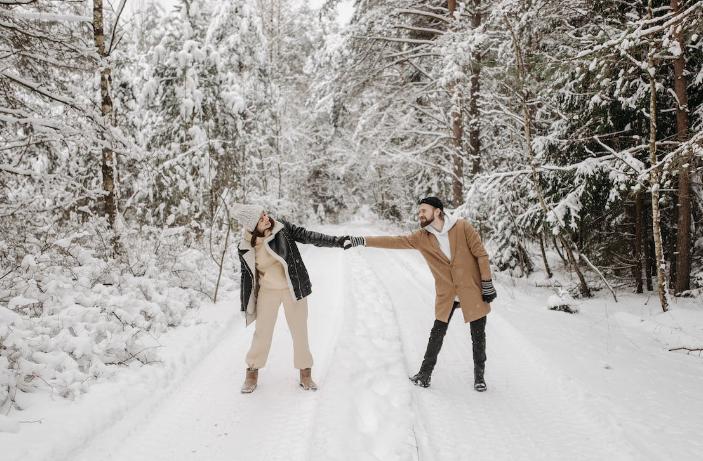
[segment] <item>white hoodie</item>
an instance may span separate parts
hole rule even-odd
[[[449,260],[451,260],[451,250],[448,233],[456,223],[458,219],[456,216],[445,214],[444,225],[441,231],[438,230],[430,224],[424,227],[424,229],[436,236],[441,250],[446,255]],[[454,301],[457,302],[459,301],[458,295]]]
[[[448,233],[456,223],[458,219],[457,217],[445,214],[444,225],[441,231],[438,231],[431,223],[423,228],[431,233],[435,235],[438,241],[441,251],[446,255],[449,260],[451,260],[451,252],[449,240]]]

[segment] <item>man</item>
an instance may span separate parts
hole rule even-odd
[[[450,319],[457,308],[461,308],[465,323],[470,323],[473,350],[475,389],[480,392],[487,390],[484,375],[486,356],[486,342],[485,335],[486,317],[490,310],[490,304],[497,296],[492,283],[488,257],[477,231],[465,220],[446,215],[442,201],[436,197],[428,197],[419,201],[418,217],[422,228],[406,236],[352,237],[344,243],[345,249],[361,245],[369,247],[392,249],[415,249],[421,252],[434,276],[436,293],[435,312],[436,319],[431,330],[424,359],[418,373],[409,378],[413,383],[422,387],[429,387],[432,373],[436,363]]]

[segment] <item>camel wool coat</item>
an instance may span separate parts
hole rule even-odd
[[[404,236],[366,236],[366,246],[389,249],[414,249],[419,251],[427,262],[435,280],[436,301],[435,306],[436,319],[444,322],[448,321],[455,298],[458,296],[464,319],[466,323],[482,318],[490,312],[490,305],[482,300],[481,280],[491,280],[491,274],[488,255],[476,230],[465,219],[458,219],[456,223],[448,232],[450,246],[451,260],[441,251],[437,238],[427,230],[421,229]]]

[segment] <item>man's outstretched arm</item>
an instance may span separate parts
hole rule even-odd
[[[349,237],[349,246],[345,243],[344,248],[347,249],[356,246],[363,246],[388,249],[415,249],[419,230],[411,234],[402,236],[377,236],[355,237]]]

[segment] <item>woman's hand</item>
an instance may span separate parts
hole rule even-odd
[[[360,246],[365,246],[366,242],[364,237],[341,236],[340,239],[341,243],[341,247],[345,250],[347,250],[353,247]]]

